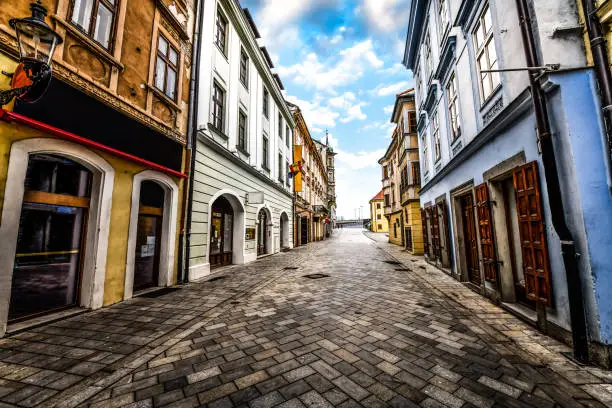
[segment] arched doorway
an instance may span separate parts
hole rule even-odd
[[[136,252],[135,259],[133,291],[143,290],[151,287],[158,286],[159,279],[161,244],[163,221],[165,191],[160,185],[152,181],[142,181],[140,189],[140,197],[135,248]]]
[[[280,219],[280,241],[281,249],[288,248],[290,247],[289,232],[289,219],[286,213],[282,212]]]
[[[221,196],[213,203],[211,208],[212,212],[211,216],[210,239],[210,264],[211,268],[232,264],[233,258],[233,240],[234,218],[234,212],[231,204],[225,197]]]
[[[64,157],[48,154],[30,154],[28,159],[17,239],[16,253],[14,260],[8,321],[15,321],[64,308],[77,305],[79,301],[83,260],[92,186],[92,173],[82,165]]]
[[[266,211],[263,207],[259,212],[258,217],[258,224],[257,231],[258,235],[257,240],[257,252],[258,256],[265,255],[267,252],[268,227],[268,216]]]

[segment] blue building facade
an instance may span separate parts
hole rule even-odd
[[[560,240],[551,221],[551,209],[561,203],[550,202],[527,71],[490,72],[501,69],[526,67],[518,15],[514,1],[492,0],[414,0],[411,6],[404,63],[414,74],[417,102],[422,181],[421,200],[423,226],[426,232],[426,258],[453,276],[549,334],[570,343],[572,328],[568,287]],[[575,4],[569,0],[531,1],[531,14],[540,59],[547,64],[560,64],[560,69],[543,71],[539,79],[547,104],[552,130],[553,145],[566,221],[575,241],[587,330],[592,359],[609,366],[609,346],[612,340],[612,201],[605,133],[594,72],[587,67]]]

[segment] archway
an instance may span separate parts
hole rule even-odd
[[[265,208],[261,208],[258,214],[257,223],[257,255],[259,256],[264,255],[268,253],[267,249],[268,245],[269,237],[270,230],[268,225],[269,221],[268,213]]]
[[[287,214],[283,211],[280,218],[280,243],[281,249],[290,248],[289,230],[290,232],[289,223],[289,218]]]
[[[209,204],[209,216],[208,220],[209,226],[208,251],[208,264],[211,269],[213,268],[231,264],[244,264],[245,226],[244,228],[245,212],[244,207],[237,194],[230,190],[221,190],[210,199]]]
[[[212,268],[233,264],[233,239],[234,211],[229,201],[221,195],[213,204],[211,208],[210,245],[210,264]]]

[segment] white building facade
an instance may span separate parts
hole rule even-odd
[[[444,248],[450,248],[452,257],[445,271],[550,334],[569,342],[578,321],[583,318],[590,346],[607,355],[612,333],[607,323],[611,308],[604,259],[612,249],[609,229],[612,225],[610,183],[606,178],[608,164],[604,158],[605,136],[593,71],[587,67],[576,2],[571,0],[472,0],[414,0],[411,5],[404,63],[414,74],[416,94],[422,188],[420,192],[426,256],[432,263],[440,264]],[[489,72],[498,69],[523,68],[528,65],[521,29],[518,4],[527,4],[539,64],[560,64],[561,69],[542,71],[537,82],[546,104],[551,129],[544,147],[538,139],[536,115],[527,71]],[[571,244],[580,255],[575,258],[578,287],[568,283],[567,261],[562,255]],[[559,220],[566,224],[573,239],[560,238]],[[559,201],[552,202],[550,196],[554,184],[558,185]],[[550,173],[550,162],[543,159],[543,152],[554,158],[555,172]],[[572,296],[583,304],[584,310],[572,307]]]
[[[189,279],[194,280],[206,275],[216,267],[232,264],[243,264],[292,246],[293,216],[292,182],[288,177],[288,164],[292,161],[293,119],[281,93],[282,85],[279,78],[270,71],[273,65],[266,50],[258,45],[259,34],[247,10],[241,9],[238,2],[229,0],[205,1],[201,41],[201,49],[198,79],[197,138],[189,264]]]

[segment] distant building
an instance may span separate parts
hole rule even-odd
[[[388,223],[387,219],[384,214],[384,194],[382,189],[380,192],[369,201],[370,207],[370,231],[377,233],[381,233],[388,232]]]

